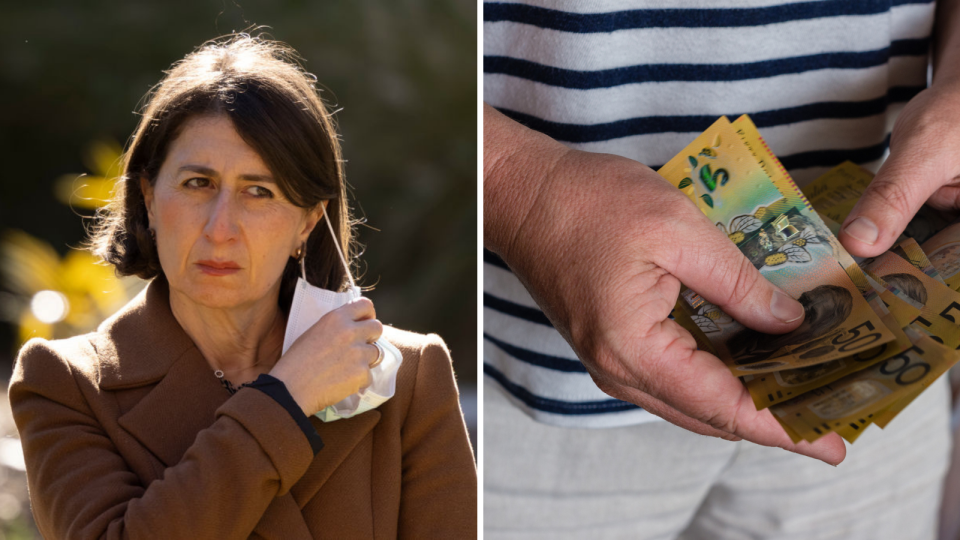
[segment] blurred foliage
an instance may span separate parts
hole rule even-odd
[[[476,151],[476,3],[468,0],[422,1],[395,0],[341,1],[138,1],[122,2],[53,0],[42,3],[6,3],[0,10],[6,29],[0,39],[0,148],[5,166],[0,186],[0,230],[30,253],[27,264],[43,263],[50,284],[82,279],[69,265],[88,264],[70,248],[81,245],[85,216],[91,215],[95,201],[109,193],[119,147],[106,141],[127,141],[136,124],[143,94],[162,77],[162,70],[208,39],[257,24],[269,26],[269,34],[299,50],[308,71],[318,75],[326,102],[342,110],[336,115],[343,141],[347,175],[358,217],[366,217],[369,227],[360,227],[365,285],[378,285],[371,295],[382,321],[408,330],[439,333],[451,347],[460,381],[476,381],[477,156]],[[0,305],[9,318],[23,315],[23,300],[49,284],[36,283],[27,289],[7,278],[0,288]],[[8,369],[21,339],[15,324],[0,323],[0,365]],[[94,294],[74,286],[75,293],[60,289],[77,302],[96,302]]]
[[[110,200],[113,195],[113,191],[122,172],[123,166],[122,156],[123,148],[113,140],[104,140],[91,143],[85,155],[85,162],[88,169],[94,171],[92,175],[65,174],[60,176],[54,187],[56,196],[62,203],[77,207],[88,209],[95,209],[105,206]]]
[[[22,343],[33,337],[52,338],[64,338],[93,330],[101,321],[121,307],[142,287],[143,281],[135,278],[118,279],[111,267],[99,263],[97,258],[87,251],[71,250],[62,259],[50,244],[17,230],[8,230],[0,240],[0,274],[11,294],[6,297],[2,306],[6,321],[16,323],[19,327],[18,343]]]

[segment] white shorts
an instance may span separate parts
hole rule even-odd
[[[872,425],[848,451],[845,461],[837,467],[779,449],[700,436],[661,421],[623,428],[599,429],[560,428],[538,423],[517,409],[494,380],[485,379],[484,420],[484,533],[486,539],[699,539],[894,540],[931,539],[935,537],[942,484],[950,455],[948,383],[943,376],[883,430]]]

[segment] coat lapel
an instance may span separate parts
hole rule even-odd
[[[303,476],[290,490],[300,508],[304,508],[346,458],[353,450],[378,423],[381,415],[378,410],[371,410],[355,417],[328,423],[321,422],[318,418],[312,416],[311,421],[324,442],[324,447]]]
[[[165,376],[137,404],[118,419],[119,424],[143,445],[151,451],[168,467],[179,463],[187,449],[192,445],[198,433],[214,423],[216,409],[230,397],[208,367],[198,350],[194,347],[183,354],[170,368]]]
[[[155,385],[140,401],[118,418],[118,424],[168,467],[178,464],[199,433],[214,423],[216,409],[231,397],[223,388],[199,350],[176,320],[169,307],[169,287],[164,277],[157,277],[124,308],[101,325],[99,335],[103,337],[96,343],[100,359],[100,387],[106,391]],[[254,530],[265,539],[312,538],[301,511],[357,445],[379,421],[380,413],[374,410],[350,419],[325,424],[315,417],[310,419],[325,443],[324,448],[301,479],[283,496],[275,498]]]

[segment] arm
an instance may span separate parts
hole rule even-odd
[[[165,470],[163,477],[144,488],[104,432],[82,394],[69,362],[60,356],[53,346],[42,340],[31,340],[20,351],[8,394],[24,448],[29,490],[35,519],[42,534],[48,539],[143,538],[247,538],[273,499],[284,494],[304,474],[314,455],[303,433],[282,406],[262,392],[249,388],[242,389],[217,410],[215,423],[201,432],[178,464]]]
[[[569,342],[598,386],[611,396],[637,404],[679,426],[701,434],[776,446],[838,464],[846,452],[838,436],[825,437],[813,444],[793,444],[768,410],[757,412],[747,391],[718,358],[697,349],[693,337],[669,318],[683,282],[751,328],[773,334],[792,330],[802,322],[803,307],[762,277],[731,242],[683,194],[649,168],[637,162],[616,156],[577,151],[519,125],[485,104],[484,109],[484,241],[487,248],[497,253],[518,277],[559,332]]]
[[[934,83],[942,83],[946,80],[954,78],[960,75],[960,0],[938,0],[936,10],[934,34],[934,49],[933,53]]]
[[[402,431],[402,485],[398,537],[414,539],[423,538],[474,538],[477,533],[477,474],[460,406],[449,354],[443,341],[437,335],[430,335],[420,354],[410,405],[404,420]]]
[[[863,257],[877,256],[890,248],[919,209],[925,202],[936,209],[950,211],[960,208],[960,157],[955,147],[960,134],[960,0],[941,0],[937,2],[933,41],[933,84],[917,95],[906,105],[898,117],[891,135],[890,154],[865,192],[844,223],[839,239],[852,254]]]

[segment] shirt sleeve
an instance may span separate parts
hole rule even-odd
[[[308,468],[315,454],[303,433],[281,404],[264,392],[251,388],[242,388],[216,411],[214,424],[200,432],[179,463],[166,469],[162,477],[144,487],[99,423],[80,388],[72,366],[50,343],[36,338],[27,343],[19,354],[9,388],[9,398],[23,446],[32,508],[40,532],[48,539],[216,538],[221,539],[247,539],[273,499],[287,493]]]

